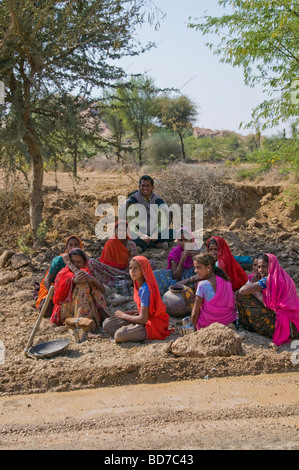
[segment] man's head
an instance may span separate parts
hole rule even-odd
[[[145,175],[141,177],[139,181],[139,189],[142,195],[147,199],[150,197],[154,189],[154,181],[150,176],[146,175]]]

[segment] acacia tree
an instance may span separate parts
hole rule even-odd
[[[268,98],[254,109],[252,115],[253,121],[247,124],[247,128],[257,121],[263,121],[262,129],[275,126],[280,122],[291,120],[298,124],[299,116],[299,56],[298,52],[299,36],[299,5],[298,0],[220,0],[218,4],[224,7],[229,6],[231,12],[219,17],[205,15],[202,22],[189,18],[189,27],[201,31],[203,35],[210,34],[217,34],[220,38],[219,44],[207,43],[208,47],[217,55],[221,57],[221,61],[243,69],[245,84],[252,87],[259,82],[268,94]]]
[[[1,0],[0,5],[0,79],[5,84],[5,105],[0,106],[2,125],[0,129],[1,149],[1,157],[11,152],[11,145],[31,162],[30,198],[29,196],[30,220],[34,240],[37,241],[36,232],[42,220],[43,149],[47,149],[47,136],[62,125],[58,118],[65,110],[63,102],[58,100],[53,107],[52,95],[64,96],[69,93],[88,96],[94,88],[112,87],[118,81],[125,77],[125,72],[119,67],[113,64],[113,60],[126,55],[138,54],[141,50],[139,44],[136,44],[134,34],[136,27],[145,21],[151,4],[150,0],[7,0]],[[157,18],[157,10],[150,10],[151,18]]]
[[[117,95],[119,110],[118,112],[126,128],[132,132],[134,137],[137,141],[138,149],[137,149],[139,165],[142,166],[143,162],[142,149],[144,139],[153,124],[153,119],[155,116],[155,109],[154,104],[157,91],[154,86],[154,82],[150,77],[143,76],[131,79],[129,87],[119,83],[117,90]]]
[[[157,116],[161,124],[168,129],[178,134],[180,139],[182,150],[182,158],[185,159],[186,157],[184,143],[184,137],[188,131],[190,131],[197,115],[197,110],[196,106],[185,94],[175,98],[173,98],[165,94],[156,99],[156,110]]]

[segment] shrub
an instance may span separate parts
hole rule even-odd
[[[180,142],[178,136],[168,131],[161,131],[152,135],[145,143],[145,150],[146,160],[151,163],[157,166],[165,166],[165,165],[175,161],[181,159],[182,155],[182,151]]]
[[[223,166],[216,168],[205,167],[201,165],[187,165],[183,163],[179,163],[170,166],[166,169],[162,170],[158,177],[155,177],[155,191],[170,205],[175,203],[181,206],[184,204],[203,204],[203,211],[204,219],[217,219],[225,222],[226,214],[240,202],[241,197],[238,187],[232,183],[228,183],[226,174]]]

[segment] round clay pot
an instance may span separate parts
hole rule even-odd
[[[182,292],[184,291],[184,286],[175,284],[177,285],[170,286],[168,291],[163,295],[162,300],[166,307],[166,310],[168,314],[174,317],[181,317],[186,316],[186,314],[190,313],[188,308],[182,296]]]

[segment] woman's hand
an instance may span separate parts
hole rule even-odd
[[[69,253],[64,253],[62,256],[62,258],[66,265],[71,262],[70,258]]]
[[[190,256],[190,251],[188,251],[184,250],[181,255],[180,263],[184,263],[188,256]]]
[[[120,311],[122,310],[117,310],[115,311],[113,316],[117,318],[124,319],[125,319],[125,316],[129,313],[125,314],[127,313]]]
[[[256,273],[251,277],[250,282],[250,283],[254,283],[259,281],[261,278],[260,274]]]
[[[77,283],[85,283],[89,281],[89,277],[87,273],[82,270],[79,269],[74,272],[74,282]]]

